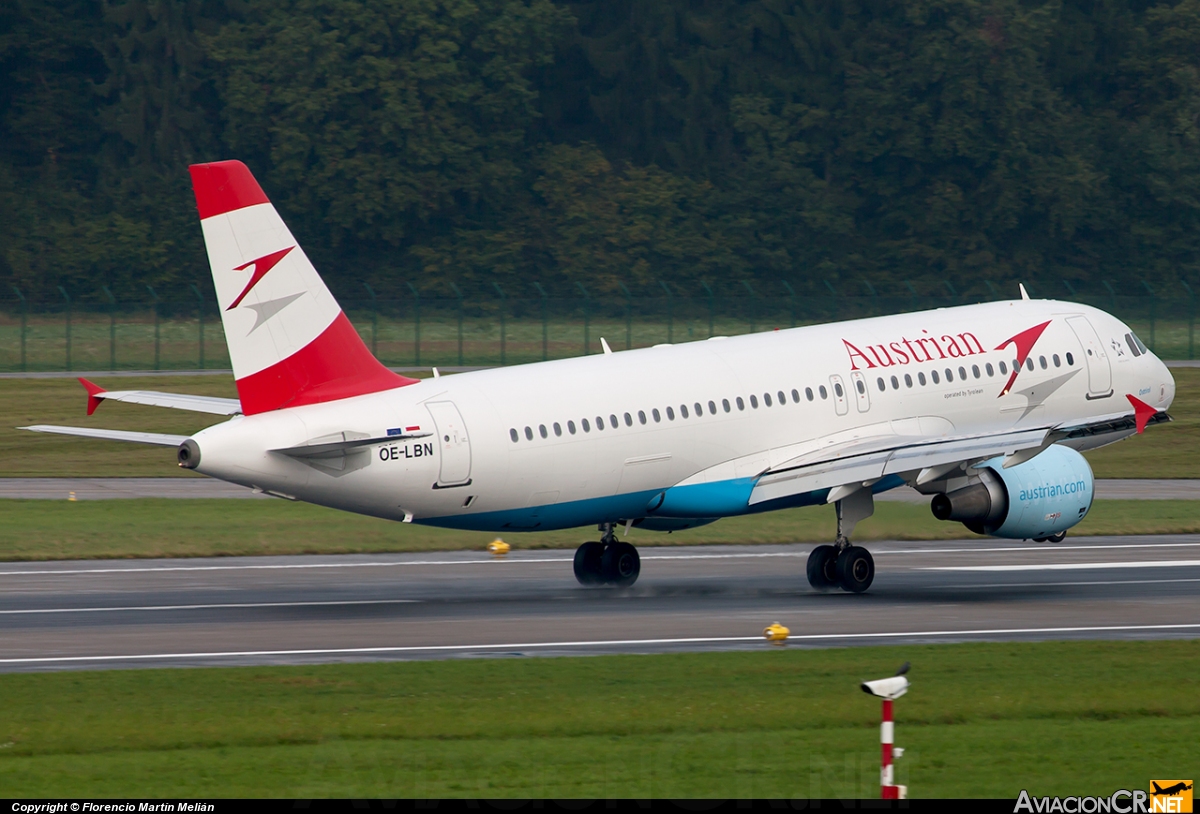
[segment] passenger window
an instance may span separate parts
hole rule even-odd
[[[1044,355],[1039,357],[1039,365],[1043,370],[1047,369],[1048,365],[1046,357]]]
[[[553,426],[554,433],[556,437],[561,437],[562,433],[562,429],[560,424],[558,422],[554,422],[552,426]]]
[[[694,404],[694,410],[697,417],[703,416],[703,409],[701,404],[698,402]]]
[[[960,366],[958,370],[960,380],[965,381],[967,380],[967,374],[965,368]]]
[[[686,405],[681,405],[680,410],[680,416],[686,420],[689,416],[688,409]]]
[[[886,384],[883,378],[881,377],[877,379],[877,385],[880,392],[884,392],[886,389]]]
[[[656,424],[661,422],[661,414],[657,408],[653,408],[651,412],[652,417]]]
[[[953,373],[951,369],[947,368],[945,371],[946,382],[953,382],[954,378],[953,377]]]
[[[1000,361],[998,367],[999,365],[999,371],[1001,375],[1007,374],[1007,367],[1005,361]]]
[[[730,403],[728,399],[723,399],[722,402],[723,410],[727,413],[731,412],[731,407]]]
[[[667,419],[672,421],[675,419],[675,415],[674,411],[672,407],[668,406],[666,410]]]
[[[931,373],[932,384],[939,384],[940,382],[938,371],[934,370]]]
[[[862,380],[858,380],[856,383],[856,388],[860,395],[865,393],[865,386]]]
[[[544,439],[548,438],[548,434],[547,429],[545,425],[539,425],[539,432],[540,436]]]
[[[581,425],[584,432],[586,433],[590,432],[590,428],[589,421],[585,418],[581,420]]]
[[[799,393],[797,389],[793,389],[791,392],[793,403],[800,404],[800,397]]]
[[[1065,355],[1066,363],[1067,361],[1068,366],[1072,366],[1075,364],[1073,354],[1068,351]]]
[[[614,429],[619,428],[619,423],[616,414],[610,414],[609,422],[609,426]]]
[[[777,391],[777,403],[781,406],[787,405],[787,399],[785,393],[782,391]]]
[[[927,382],[926,381],[926,377],[923,372],[919,372],[917,378],[918,378],[918,382],[921,386],[925,386]]]
[[[749,397],[751,407],[757,410],[758,406],[758,399],[754,394]]]
[[[712,416],[717,414],[717,409],[714,401],[709,400],[708,404],[709,412]]]
[[[638,413],[638,417],[640,424],[645,425],[647,422],[647,418],[645,412],[639,409]]]
[[[1056,368],[1061,367],[1061,360],[1058,354],[1053,354],[1052,359],[1053,363]]]
[[[839,383],[835,383],[835,390],[836,396],[840,398],[844,396],[843,386]]]
[[[980,369],[978,365],[972,365],[972,371],[974,378],[979,379],[981,375]]]
[[[630,413],[626,412],[623,415],[625,422],[626,426],[632,426],[632,417]]]
[[[601,431],[605,429],[604,421],[602,416],[597,416],[595,420],[596,424],[596,428]]]
[[[828,395],[826,387],[824,385],[820,385],[818,389],[820,396],[822,400],[826,400]]]
[[[515,443],[519,441],[519,435],[516,429],[510,429],[510,434],[511,440]]]
[[[1032,358],[1027,358],[1026,362],[1026,366],[1029,371],[1034,371],[1034,362]]]
[[[770,393],[764,393],[764,405],[768,407],[772,406],[772,399]]]
[[[576,434],[576,426],[573,420],[568,420],[567,425],[568,432],[572,435]]]
[[[890,380],[892,385],[893,390],[898,390],[900,385],[897,377],[893,375]]]
[[[526,437],[528,441],[533,439],[533,434],[532,430],[528,425],[523,429]]]
[[[991,363],[986,363],[985,368],[986,374],[991,378],[994,374],[994,369]]]
[[[737,407],[742,412],[745,408],[743,399],[740,397],[736,397],[735,400]]]
[[[911,388],[913,385],[913,383],[911,375],[906,373],[904,376],[904,380],[906,388]]]

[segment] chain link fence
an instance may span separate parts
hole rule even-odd
[[[759,296],[748,285],[745,297],[721,296],[707,291],[687,297],[664,286],[662,296],[496,298],[432,297],[341,299],[341,304],[369,348],[387,366],[484,366],[505,365],[599,353],[601,336],[616,350],[967,304],[981,300],[957,296],[894,295],[854,296],[799,294]],[[13,299],[0,302],[0,371],[61,371],[229,369],[230,362],[216,303],[191,286],[184,291],[156,293],[139,303],[76,301],[64,290],[57,301],[30,301],[15,290]],[[1107,286],[1106,293],[1062,297],[1102,308],[1128,323],[1159,356],[1166,359],[1195,359],[1196,301],[1189,287],[1170,292],[1121,293]]]

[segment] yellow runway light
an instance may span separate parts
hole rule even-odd
[[[777,645],[781,645],[785,643],[791,631],[786,627],[777,622],[775,622],[763,629],[763,636],[767,641]]]
[[[497,557],[501,557],[505,555],[511,550],[511,546],[498,537],[487,546],[488,551]]]

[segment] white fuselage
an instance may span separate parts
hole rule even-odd
[[[1103,311],[1069,302],[1016,300],[838,323],[460,374],[337,401],[238,417],[193,435],[202,453],[198,472],[309,502],[386,518],[478,530],[547,529],[644,518],[648,501],[678,483],[720,483],[755,477],[771,466],[855,434],[949,437],[1053,426],[1131,413],[1127,393],[1165,411],[1174,397],[1174,381],[1164,365],[1150,352],[1136,357],[1124,338],[1130,329]],[[274,452],[340,433],[377,437],[416,426],[429,434],[322,459],[299,459]],[[1017,352],[1009,337],[1049,321],[1008,393],[1004,392]],[[825,492],[796,497],[788,505],[823,502]],[[766,503],[745,511],[779,507]]]

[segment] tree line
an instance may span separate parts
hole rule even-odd
[[[10,0],[0,6],[0,278],[29,296],[55,298],[58,286],[83,299],[144,297],[147,289],[211,288],[186,168],[191,163],[237,157],[248,164],[336,292],[360,297],[364,281],[382,296],[504,291],[510,295],[660,293],[664,284],[682,291],[778,291],[783,280],[800,291],[966,293],[1025,282],[1037,293],[1056,295],[1109,283],[1131,291],[1195,280],[1200,262],[1200,0],[879,0],[168,0]]]

